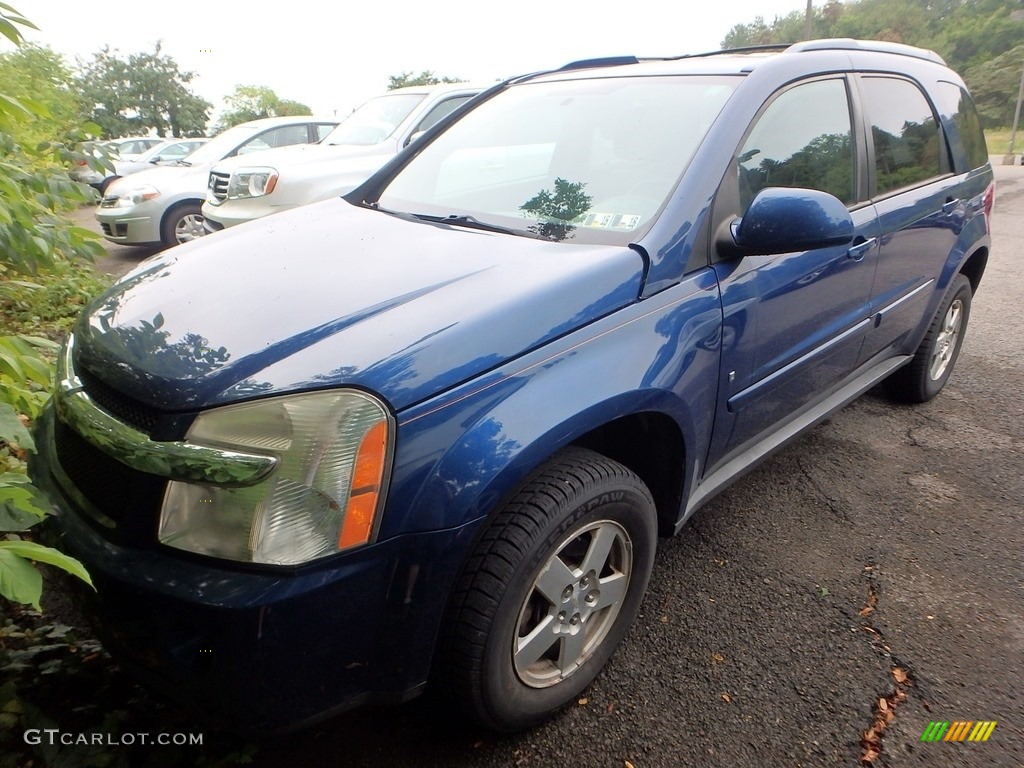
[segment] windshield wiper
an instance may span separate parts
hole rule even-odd
[[[484,222],[468,214],[451,214],[442,216],[419,213],[413,213],[412,216],[420,220],[446,224],[492,232],[522,236],[532,236],[532,233],[526,231]]]
[[[460,214],[436,215],[421,213],[414,213],[383,208],[376,202],[367,203],[363,202],[363,206],[402,219],[412,221],[422,221],[460,226],[485,231],[537,239],[545,239],[536,233],[528,230],[511,228],[485,222],[467,214]]]
[[[182,166],[191,167],[192,163],[182,159],[179,159],[175,161],[175,165]]]

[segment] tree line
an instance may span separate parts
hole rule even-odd
[[[986,126],[1007,126],[1012,122],[1024,59],[1024,4],[1019,0],[863,0],[847,2],[828,0],[823,6],[812,8],[810,38],[848,38],[871,39],[902,43],[933,50],[965,78]],[[735,25],[722,42],[722,48],[793,43],[806,39],[806,11],[801,8],[768,23],[760,15],[749,23]]]
[[[269,87],[239,84],[224,100],[227,108],[211,131],[208,127],[213,104],[193,92],[190,85],[197,73],[184,70],[157,43],[152,51],[123,55],[106,47],[75,67],[70,66],[62,55],[47,47],[22,43],[15,51],[0,54],[0,78],[7,96],[41,107],[43,112],[32,132],[42,140],[58,138],[86,122],[98,126],[102,138],[154,133],[162,137],[191,137],[215,133],[243,122],[264,117],[312,114],[308,105],[280,97]]]

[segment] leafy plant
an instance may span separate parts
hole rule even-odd
[[[44,103],[16,99],[0,92],[0,278],[15,273],[34,274],[70,257],[91,257],[101,252],[96,236],[87,230],[67,225],[60,213],[91,199],[83,186],[70,180],[62,165],[78,161],[103,163],[85,147],[72,147],[62,142],[45,142],[27,148],[18,141],[18,130],[32,120],[50,116]],[[54,341],[25,335],[0,337],[0,535],[0,596],[39,608],[43,582],[35,563],[47,563],[92,584],[81,563],[56,550],[25,539],[24,533],[45,517],[48,504],[26,476],[26,455],[36,449],[27,425],[39,413],[51,385],[53,364],[44,355],[54,353]],[[19,46],[22,40],[18,26],[33,26],[15,10],[0,1],[0,33]],[[24,288],[32,284],[15,280],[14,286]]]

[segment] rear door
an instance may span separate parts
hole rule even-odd
[[[959,193],[961,179],[954,174],[948,143],[931,103],[916,82],[897,76],[863,75],[858,80],[868,137],[869,183],[882,234],[880,253],[874,273],[871,298],[872,327],[861,352],[862,362],[893,347],[902,348],[923,322],[944,264],[955,247],[966,217],[966,202]]]
[[[877,253],[878,222],[873,208],[865,198],[849,81],[842,75],[801,82],[776,94],[762,110],[737,153],[736,174],[728,174],[715,201],[715,221],[719,227],[744,211],[759,190],[769,187],[801,187],[830,192],[847,205],[856,228],[853,244],[774,255],[750,255],[739,258],[716,257],[715,268],[721,284],[725,327],[722,344],[722,378],[715,432],[707,464],[708,470],[773,430],[781,422],[854,371],[867,325],[869,298]]]

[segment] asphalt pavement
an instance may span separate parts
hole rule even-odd
[[[865,756],[888,768],[963,766],[1024,767],[1024,583],[1021,572],[1024,506],[1024,365],[1022,359],[1024,288],[1020,263],[1024,233],[1024,167],[998,166],[993,251],[974,305],[960,360],[943,394],[924,406],[893,405],[876,391],[867,394],[753,472],[699,511],[680,536],[662,541],[644,609],[622,647],[582,699],[550,722],[525,734],[499,737],[467,726],[428,695],[402,707],[352,712],[315,728],[261,744],[254,766],[573,766],[577,768],[857,766]],[[995,721],[987,742],[921,741],[931,722]],[[100,268],[121,273],[154,251],[114,246]]]

